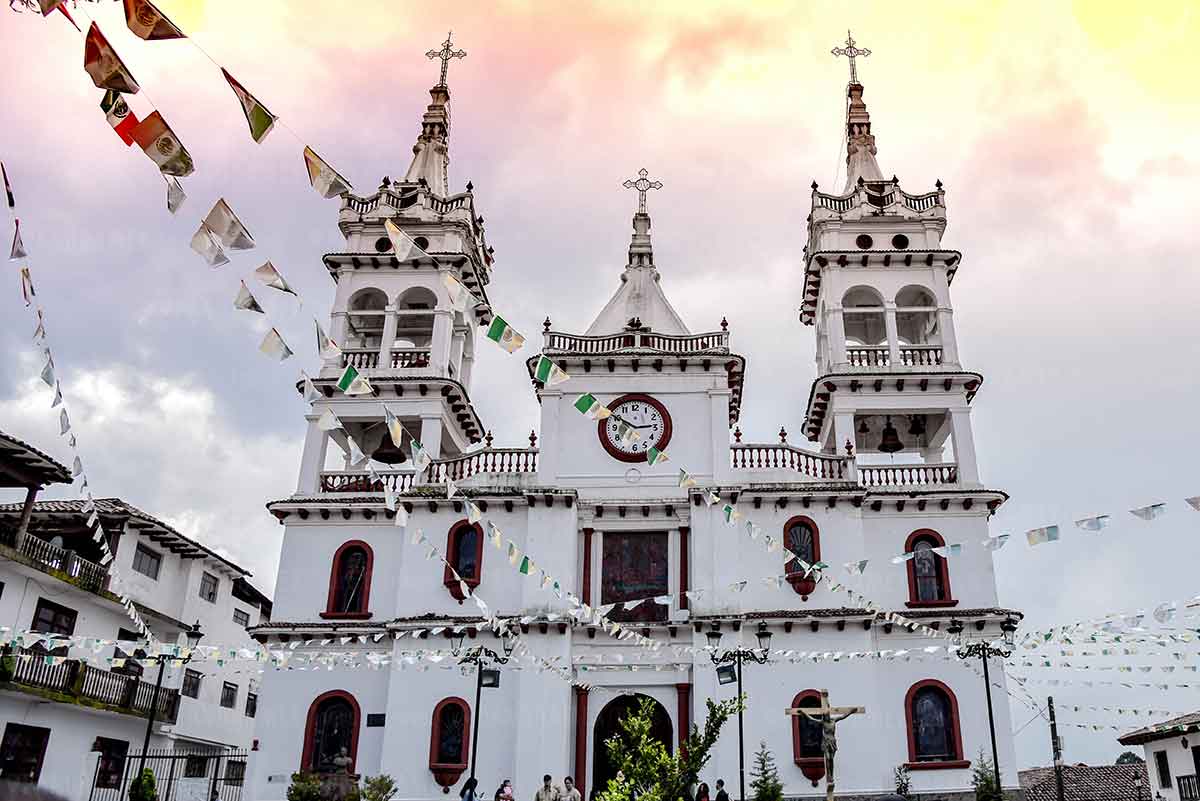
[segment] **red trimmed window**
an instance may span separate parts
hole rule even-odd
[[[816,588],[815,574],[809,573],[806,577],[804,566],[800,564],[799,559],[810,565],[820,561],[820,544],[818,528],[813,520],[805,516],[795,516],[788,520],[783,529],[784,546],[800,558],[789,561],[786,568],[787,579],[797,593],[805,600]]]
[[[813,786],[817,786],[819,780],[825,776],[825,765],[822,747],[822,727],[820,723],[802,715],[796,715],[792,720],[792,738],[794,762],[801,770],[804,776],[812,782]],[[797,708],[818,708],[821,704],[820,691],[809,689],[801,692],[794,698],[791,706]]]
[[[452,596],[461,603],[465,599],[461,589],[450,568],[451,565],[472,591],[479,585],[481,578],[484,538],[483,532],[480,526],[463,520],[455,524],[449,531],[446,551],[448,564],[444,571],[444,584]]]
[[[930,529],[920,529],[912,533],[906,541],[905,552],[914,553],[914,557],[907,562],[909,593],[908,607],[955,606],[958,602],[952,598],[947,559],[933,552],[933,548],[945,546],[945,542],[941,535]]]
[[[438,784],[446,789],[456,784],[468,765],[470,737],[470,710],[463,698],[451,697],[441,700],[434,709],[432,717],[429,762],[429,768]]]
[[[970,762],[964,759],[957,702],[955,695],[946,684],[933,679],[927,679],[914,684],[906,694],[905,707],[908,733],[909,769],[953,769],[969,767]]]
[[[315,699],[310,706],[306,722],[301,770],[306,772],[321,773],[339,772],[334,762],[344,751],[351,761],[351,773],[355,772],[360,720],[361,716],[359,706],[353,696],[342,690],[334,690],[325,693]]]
[[[332,563],[326,610],[319,615],[323,618],[362,619],[372,617],[369,608],[369,598],[373,561],[373,551],[367,543],[356,539],[345,543],[336,551]]]

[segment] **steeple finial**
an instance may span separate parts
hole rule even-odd
[[[639,200],[637,213],[633,216],[633,233],[629,251],[628,267],[647,267],[653,269],[653,255],[650,234],[651,222],[647,209],[646,198],[649,190],[660,189],[664,186],[661,181],[648,179],[648,170],[641,168],[638,173],[638,178],[624,181],[622,187],[637,190]]]
[[[451,59],[460,58],[465,58],[468,54],[463,50],[453,50],[452,43],[452,31],[449,31],[446,39],[442,44],[440,50],[431,50],[426,53],[427,58],[432,59],[440,59],[441,65],[438,87],[447,87],[447,80],[449,63]]]
[[[639,177],[636,181],[631,179],[624,182],[623,187],[629,189],[637,189],[639,196],[639,201],[638,214],[647,215],[646,199],[648,191],[652,189],[656,190],[663,188],[662,182],[657,180],[651,182],[648,178],[648,172],[645,168],[641,168],[638,173]]]
[[[835,47],[830,52],[837,57],[844,56],[848,57],[850,70],[850,84],[858,84],[856,66],[856,58],[859,56],[866,57],[871,55],[871,50],[864,48],[858,48],[848,28],[845,47]]]

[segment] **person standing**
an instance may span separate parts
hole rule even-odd
[[[695,801],[711,801],[709,787],[706,782],[701,782],[695,796]]]
[[[725,784],[723,780],[719,778],[716,782],[715,786],[717,791],[715,801],[730,801],[728,794],[725,789]]]
[[[543,786],[535,793],[535,801],[560,801],[561,791],[556,787],[552,785],[552,778],[549,774],[543,775]]]
[[[494,801],[514,801],[513,794],[513,789],[511,780],[505,779],[497,790],[494,797]]]
[[[478,797],[477,788],[478,784],[477,779],[471,776],[464,784],[460,791],[460,797],[461,801],[477,801]]]
[[[579,790],[575,787],[573,779],[570,775],[564,778],[564,791],[561,796],[561,801],[582,801],[582,796]]]

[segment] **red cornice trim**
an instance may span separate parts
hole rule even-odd
[[[810,575],[805,577],[803,570],[796,564],[796,560],[791,560],[785,567],[787,574],[787,580],[797,594],[801,595],[802,599],[806,601],[808,597],[816,589],[816,580]],[[820,561],[821,557],[819,526],[810,517],[803,515],[797,515],[789,519],[784,525],[782,531],[784,544],[787,548],[787,532],[795,524],[803,522],[808,524],[813,530],[813,547],[814,563]]]
[[[665,450],[670,441],[672,433],[672,419],[664,404],[651,396],[641,393],[628,393],[612,400],[607,405],[610,409],[629,401],[640,401],[657,408],[663,419],[664,434],[656,447],[661,450]],[[597,431],[598,437],[605,451],[614,459],[628,463],[644,463],[647,457],[645,453],[631,454],[617,450],[608,440],[605,434],[605,427],[607,420],[597,420]]]
[[[341,698],[348,701],[353,711],[353,728],[350,747],[348,756],[352,759],[350,773],[355,773],[355,769],[361,717],[360,708],[354,696],[343,690],[331,690],[317,697],[310,705],[307,716],[303,738],[302,761],[300,767],[301,772],[312,772],[311,760],[313,755],[315,718],[319,707],[324,701],[334,698]]]
[[[476,575],[472,577],[462,577],[464,581],[472,591],[479,585],[482,573],[482,563],[484,551],[484,532],[479,524],[472,524],[464,519],[454,524],[450,529],[447,536],[446,557],[448,564],[444,568],[443,582],[452,597],[461,603],[465,600],[458,583],[451,571],[450,565],[456,564],[459,556],[459,542],[461,538],[461,533],[472,528],[476,534]]]
[[[344,543],[338,548],[333,557],[331,566],[326,608],[324,612],[320,613],[320,617],[327,619],[343,618],[348,619],[365,619],[371,617],[369,599],[373,569],[373,551],[369,544],[361,540],[351,540]],[[337,576],[343,554],[348,549],[355,546],[360,547],[364,550],[366,557],[366,563],[364,570],[361,606],[361,612],[339,612],[334,609]]]
[[[937,679],[926,679],[913,684],[906,693],[905,704],[909,762],[908,767],[915,770],[927,770],[961,768],[968,767],[970,762],[962,759],[963,753],[959,712],[956,696],[947,685]],[[949,701],[955,749],[955,753],[960,759],[947,761],[918,761],[916,749],[913,710],[913,702],[917,691],[927,687],[934,687],[944,693]]]
[[[457,697],[448,697],[439,702],[434,709],[432,715],[428,766],[438,784],[444,788],[448,788],[457,782],[469,764],[471,710],[466,701]],[[451,763],[441,763],[437,762],[438,752],[438,741],[440,737],[440,714],[442,709],[449,705],[456,705],[461,707],[464,717],[462,737],[463,741],[462,758],[461,762]]]
[[[691,726],[691,698],[693,686],[691,683],[675,683],[677,694],[677,714],[678,724],[677,729],[680,754],[684,753]]]
[[[958,605],[958,601],[954,599],[952,594],[947,559],[934,554],[945,598],[937,601],[922,601],[918,599],[914,559],[910,559],[906,564],[908,581],[909,599],[906,604],[909,608],[950,607]],[[913,531],[905,541],[904,553],[911,553],[918,542],[923,539],[933,542],[936,547],[946,546],[944,538],[935,530],[924,528]]]
[[[801,757],[800,725],[802,716],[797,715],[792,718],[792,735],[793,757],[794,762],[801,770],[804,776],[811,781],[814,787],[825,775],[825,764],[823,755],[819,757]],[[813,698],[820,702],[820,692],[814,689],[806,689],[795,696],[791,704],[793,708],[799,707],[802,701]]]
[[[588,689],[577,686],[573,688],[576,704],[575,735],[574,770],[574,781],[582,796],[587,798],[586,779],[588,728]]]

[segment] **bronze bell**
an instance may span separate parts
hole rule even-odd
[[[403,448],[396,448],[390,436],[385,435],[380,445],[371,455],[372,459],[381,463],[391,465],[402,464],[408,460],[408,455]]]
[[[892,454],[903,450],[904,446],[899,438],[897,429],[892,425],[890,415],[886,417],[884,429],[882,431],[881,441],[878,449],[880,452]]]
[[[865,435],[869,433],[870,431],[866,418],[863,418],[860,422],[860,424],[857,430],[859,434]]]
[[[925,420],[924,415],[910,415],[910,426],[907,434],[916,437],[922,436],[926,433]]]

